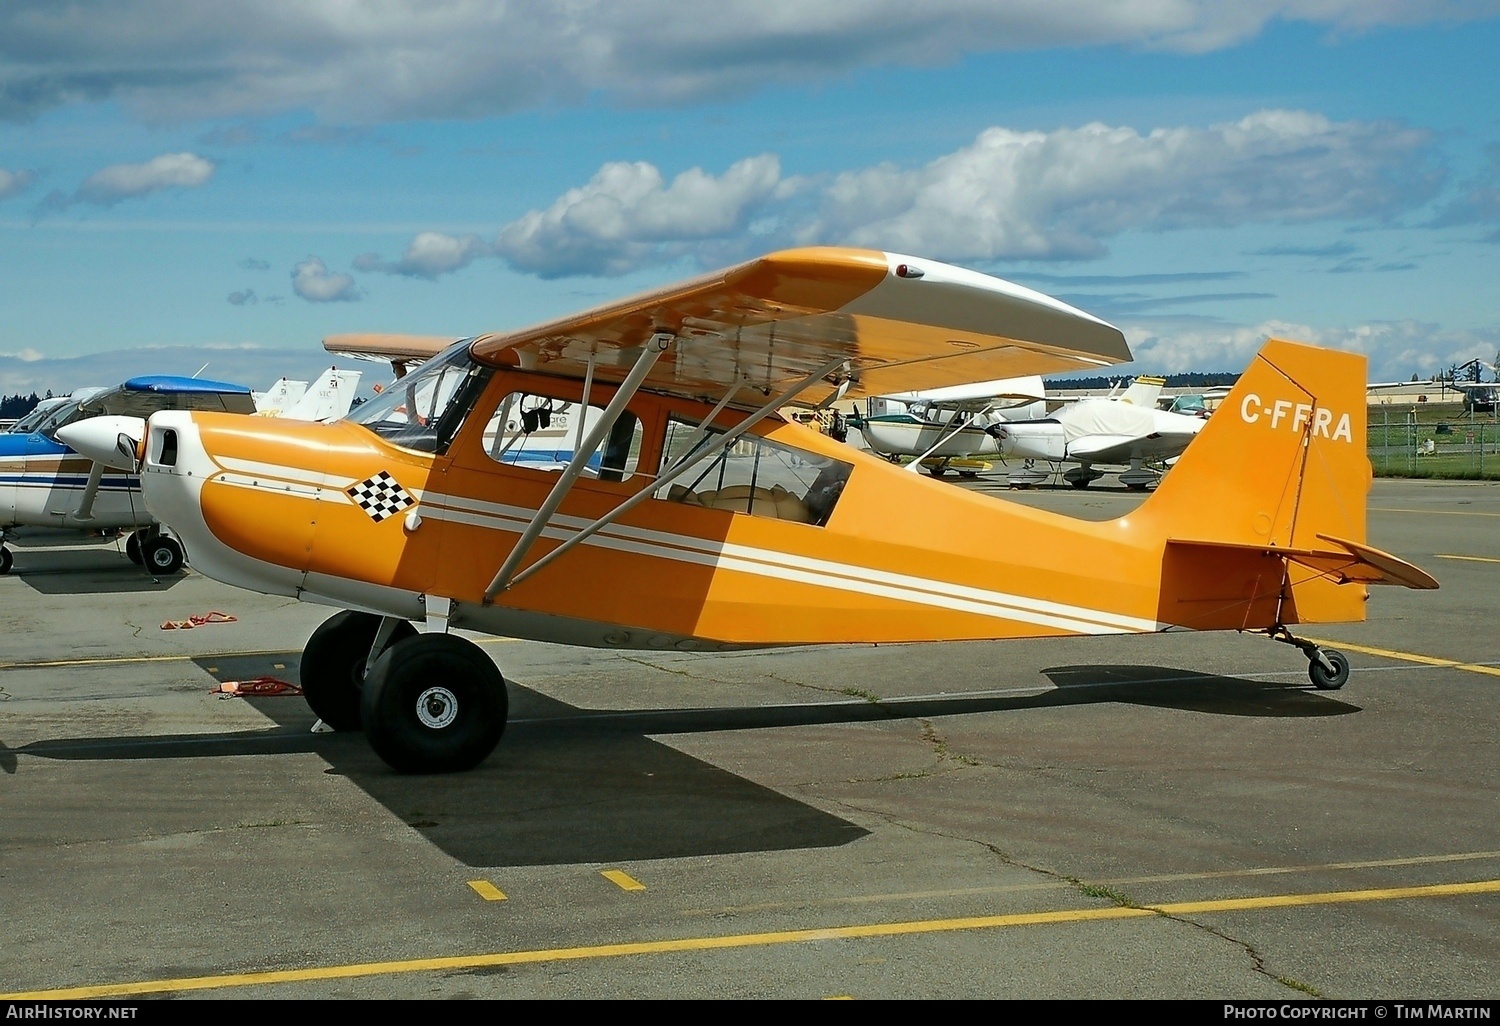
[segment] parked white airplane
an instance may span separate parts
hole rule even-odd
[[[1160,464],[1180,456],[1207,421],[1200,415],[1168,412],[1157,408],[1164,379],[1138,377],[1123,394],[1077,400],[1060,407],[1051,417],[1036,421],[996,425],[989,429],[996,438],[1004,455],[1025,460],[1024,468],[1011,473],[1009,483],[1019,486],[1043,482],[1049,474],[1035,468],[1037,460],[1050,463],[1077,462],[1062,477],[1074,487],[1082,488],[1105,474],[1094,465],[1129,465],[1119,478],[1130,489],[1144,490],[1158,480],[1162,473],[1146,464]]]
[[[207,410],[315,421],[339,419],[350,410],[362,372],[330,369],[311,387],[283,378],[261,395],[272,403],[293,392],[291,386],[304,385],[294,403],[278,412],[258,406],[250,389],[241,385],[186,377],[154,376],[134,378],[114,388],[81,390],[35,420],[26,419],[29,430],[0,436],[0,573],[9,573],[14,557],[3,542],[11,529],[20,526],[64,527],[88,531],[131,529],[125,548],[130,560],[147,565],[154,573],[169,574],[181,568],[186,558],[181,545],[169,532],[163,532],[143,506],[133,456],[135,443],[144,435],[146,417],[161,409]],[[103,463],[79,455],[71,441],[76,432],[104,430],[120,441],[121,458]]]
[[[257,415],[277,416],[283,410],[295,404],[307,391],[308,382],[281,377],[265,392],[252,392]]]
[[[352,407],[362,375],[362,371],[342,370],[331,367],[309,386],[305,383],[281,381],[293,386],[303,386],[294,399],[282,399],[280,406],[272,406],[270,398],[265,406],[257,402],[257,415],[280,417],[287,419],[319,422],[341,419]]]
[[[920,467],[939,478],[957,462],[960,476],[974,476],[975,471],[964,469],[960,461],[1002,456],[999,441],[988,429],[1000,423],[1046,418],[1045,386],[1039,375],[874,397],[866,401],[866,413],[854,412],[847,422],[863,438],[866,448],[894,462],[912,456],[908,469],[914,472]]]

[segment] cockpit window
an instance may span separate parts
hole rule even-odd
[[[55,433],[57,429],[77,419],[82,415],[81,402],[77,401],[69,401],[56,408],[39,424],[34,428],[35,432],[50,438],[55,438]]]
[[[434,453],[444,453],[491,376],[492,369],[477,364],[469,357],[467,340],[457,344],[412,372],[386,386],[376,398],[354,408],[344,419],[368,428],[394,444],[405,448]]]
[[[29,433],[35,431],[51,414],[55,412],[60,404],[56,403],[49,403],[33,410],[17,421],[9,430],[14,433]]]
[[[720,431],[714,428],[701,435],[692,424],[674,417],[668,424],[662,466],[672,468],[687,460],[690,469],[657,491],[654,497],[685,504],[821,526],[827,523],[853,469],[852,465],[747,433],[714,455],[704,452]]]
[[[576,447],[602,418],[604,407],[589,404],[580,424],[581,404],[543,395],[514,391],[500,401],[484,432],[483,439],[487,454],[497,462],[548,471],[561,471],[573,458]],[[635,414],[626,410],[621,412],[597,451],[593,454],[583,470],[584,476],[615,482],[626,480],[637,472],[643,440],[643,427]]]

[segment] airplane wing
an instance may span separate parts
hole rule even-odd
[[[104,390],[83,401],[79,407],[86,416],[110,415],[146,418],[159,410],[201,410],[251,414],[256,409],[251,389],[241,384],[170,375],[150,375],[130,379],[118,386]]]
[[[1129,463],[1131,459],[1160,459],[1180,454],[1196,435],[1192,432],[1156,431],[1146,435],[1092,435],[1070,443],[1067,451],[1070,458],[1111,465]]]
[[[620,382],[651,336],[664,332],[674,337],[673,346],[651,367],[641,387],[655,392],[717,402],[734,391],[727,405],[753,409],[767,395],[840,359],[844,366],[810,387],[797,401],[813,405],[833,395],[849,399],[942,388],[970,382],[1096,368],[1132,359],[1121,331],[1064,303],[1001,279],[936,262],[877,251],[839,248],[785,250],[678,284],[533,327],[479,336],[470,349],[475,359],[583,380],[592,356],[596,381]]]
[[[910,406],[917,404],[933,409],[958,411],[971,413],[1010,408],[1045,401],[1045,386],[1040,374],[1026,377],[993,380],[922,391],[893,394],[884,397]]]
[[[323,340],[324,349],[335,356],[390,363],[398,378],[403,376],[409,368],[439,354],[446,348],[459,340],[458,336],[430,336],[382,333],[362,333],[329,336]]]

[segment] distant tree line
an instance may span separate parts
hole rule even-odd
[[[1207,388],[1217,386],[1234,385],[1240,374],[1227,372],[1185,372],[1165,376],[1165,387],[1176,388]],[[1084,378],[1046,379],[1043,384],[1050,389],[1107,389],[1126,381],[1127,377],[1096,376]]]
[[[14,420],[19,419],[32,411],[43,398],[53,398],[53,393],[49,389],[44,396],[40,396],[34,392],[28,395],[17,394],[0,397],[0,420]]]

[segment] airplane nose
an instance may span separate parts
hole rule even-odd
[[[59,441],[95,462],[109,467],[128,471],[136,469],[136,457],[140,442],[144,435],[146,422],[140,418],[121,416],[98,416],[74,422],[57,429],[56,436]]]

